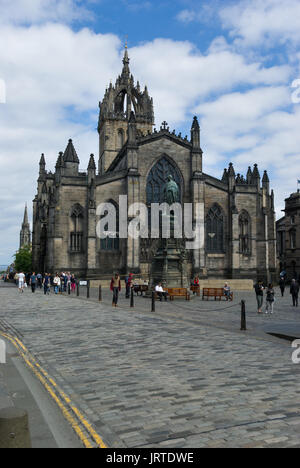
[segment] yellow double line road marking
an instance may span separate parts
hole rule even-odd
[[[56,383],[49,375],[39,364],[19,339],[6,333],[0,332],[1,335],[12,343],[16,348],[21,356],[29,367],[40,381],[50,395],[57,404],[66,420],[68,421],[86,448],[94,448],[88,437],[84,433],[81,427],[83,426],[90,436],[96,443],[98,448],[108,448],[101,438],[80,411],[73,405],[71,400],[63,391],[59,389]],[[76,419],[65,405],[65,404],[69,406],[75,415]]]

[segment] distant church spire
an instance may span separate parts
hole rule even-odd
[[[24,212],[24,216],[22,226],[22,228],[20,232],[20,249],[26,246],[32,245],[31,244],[31,236],[30,225],[28,219],[28,214],[27,203],[26,203]]]
[[[26,226],[29,224],[28,221],[28,216],[27,201],[25,205],[24,217],[23,221],[23,225]]]

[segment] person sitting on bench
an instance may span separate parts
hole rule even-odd
[[[201,287],[200,286],[200,281],[198,276],[196,276],[192,285],[193,287],[193,294],[195,295],[197,291],[197,288]]]
[[[159,297],[159,298],[161,302],[163,297],[164,297],[166,302],[167,300],[167,292],[164,291],[162,287],[162,283],[160,283],[156,286],[155,290],[157,294]]]

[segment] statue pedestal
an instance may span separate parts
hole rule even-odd
[[[160,239],[160,245],[153,259],[151,268],[150,281],[150,288],[157,285],[158,283],[162,283],[163,287],[183,287],[188,288],[190,287],[190,283],[187,272],[185,241],[182,239],[175,239],[173,235],[174,229],[174,216],[170,216],[171,237],[168,239]]]

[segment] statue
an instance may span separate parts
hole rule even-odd
[[[180,202],[179,189],[178,185],[174,180],[173,175],[168,175],[166,184],[164,188],[164,201],[170,205],[174,203],[178,203]]]

